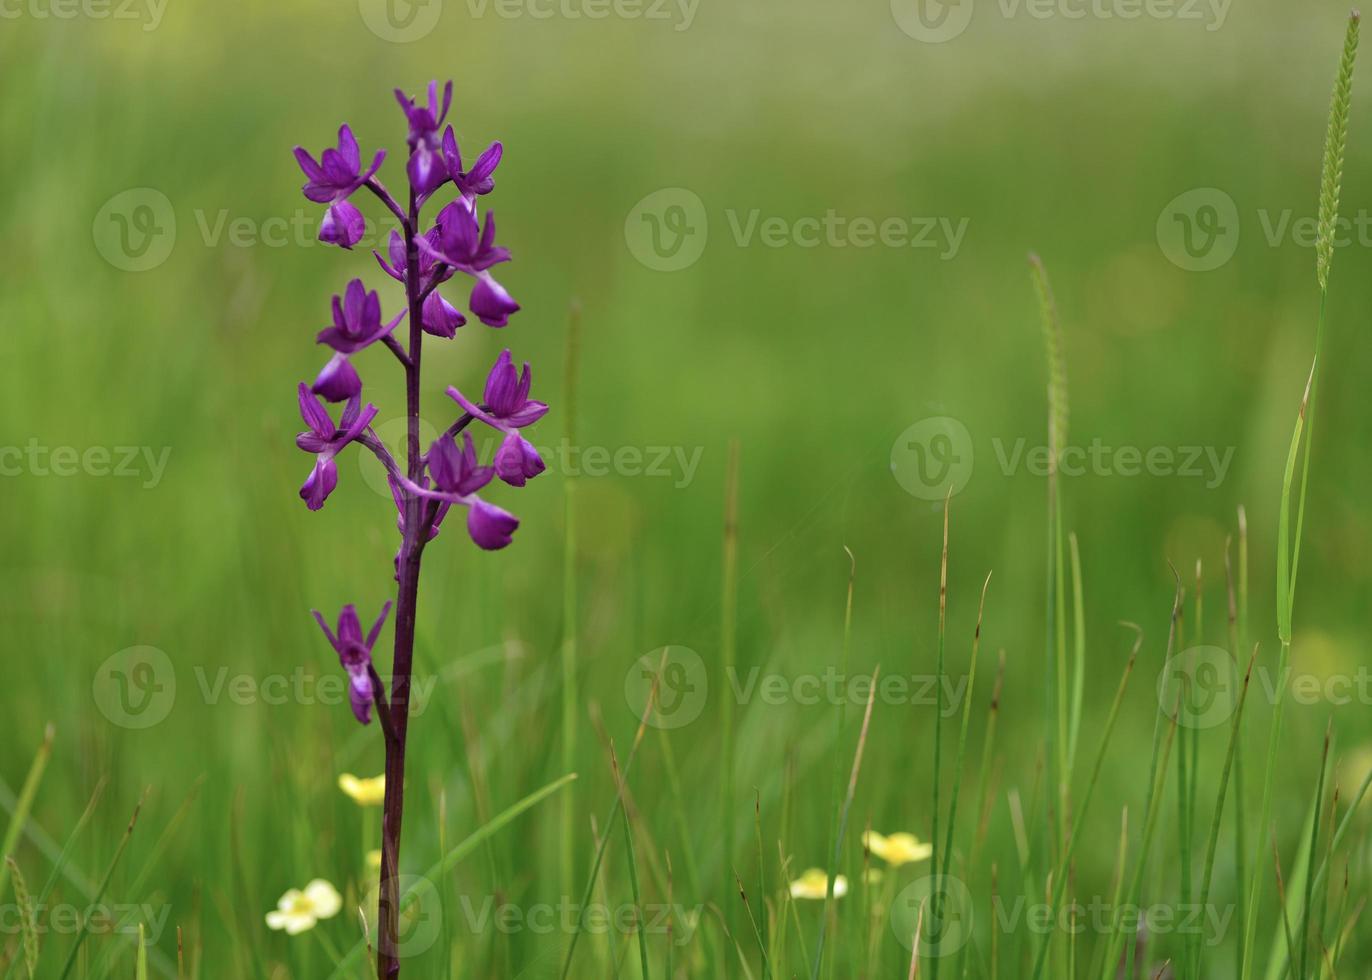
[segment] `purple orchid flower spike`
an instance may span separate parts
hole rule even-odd
[[[508,547],[521,523],[515,515],[483,499],[496,478],[517,487],[544,470],[544,461],[520,433],[548,412],[546,404],[530,399],[530,367],[518,372],[507,349],[492,367],[480,405],[451,388],[447,391],[466,411],[423,453],[419,442],[421,394],[433,383],[421,372],[426,335],[452,339],[471,316],[492,327],[503,327],[520,307],[493,275],[494,267],[511,259],[509,251],[497,244],[494,213],[477,204],[493,190],[504,147],[493,142],[467,166],[447,117],[452,104],[452,86],[432,82],[417,100],[395,92],[408,124],[406,170],[411,189],[397,200],[376,177],[384,152],[365,169],[351,128],[340,127],[337,146],[326,149],[317,160],[298,146],[294,153],[306,177],[305,197],[328,207],[319,231],[321,240],[351,249],[366,235],[367,223],[349,198],[363,187],[399,222],[385,247],[373,252],[382,270],[404,288],[404,309],[386,322],[378,295],[353,278],[332,302],[332,323],[317,334],[317,341],[330,349],[330,358],[314,382],[298,384],[299,410],[308,428],[295,439],[299,448],[314,455],[313,467],[299,493],[311,510],[320,510],[339,482],[338,455],[353,441],[376,456],[387,473],[401,539],[394,563],[396,586],[391,690],[384,693],[371,657],[390,610],[389,601],[365,636],[354,605],[344,607],[334,628],[316,611],[315,616],[348,675],[351,707],[359,722],[369,724],[376,704],[388,774],[403,773],[413,704],[410,696],[423,554],[452,509],[465,508],[467,533],[479,548],[490,551]],[[402,969],[400,922],[401,825],[405,799],[401,779],[389,780],[380,829],[381,866],[376,882],[377,934],[375,976],[396,980]],[[380,340],[404,373],[406,439],[399,459],[370,429],[378,408],[363,402],[362,381],[352,361]],[[484,465],[468,428],[476,418],[504,435],[497,450]],[[438,291],[459,273],[471,279],[468,305],[460,310]],[[429,222],[424,215],[431,198],[451,184],[454,190]],[[328,402],[344,402],[336,423]],[[410,319],[404,338],[395,328]]]
[[[350,677],[349,694],[352,710],[359,722],[365,725],[370,723],[372,706],[375,695],[372,677],[372,652],[391,607],[391,602],[387,601],[366,637],[362,635],[360,622],[354,604],[345,605],[339,615],[336,634],[331,631],[325,618],[316,610],[313,614],[330,643],[338,654],[342,665]]]
[[[470,415],[506,435],[494,458],[494,469],[503,481],[513,486],[522,486],[545,469],[545,465],[535,448],[521,436],[518,430],[539,420],[549,409],[545,403],[528,398],[531,384],[530,365],[525,363],[521,374],[516,373],[510,352],[507,348],[499,357],[489,373],[484,394],[484,408],[474,403],[453,386],[446,391]]]
[[[298,392],[301,415],[310,430],[297,435],[296,443],[300,449],[315,454],[315,466],[300,490],[300,496],[311,510],[320,510],[337,485],[338,475],[335,456],[363,432],[377,414],[376,406],[369,404],[362,409],[360,395],[354,395],[347,404],[337,425],[333,421],[328,411],[309,390],[305,383],[300,382]]]
[[[361,380],[348,358],[391,332],[403,317],[403,313],[393,321],[383,324],[379,298],[376,292],[367,292],[361,280],[355,278],[347,286],[344,297],[334,296],[332,302],[333,325],[318,333],[317,341],[332,348],[336,352],[322,370],[312,386],[312,391],[331,402],[345,401],[361,392]]]
[[[295,146],[294,153],[308,180],[301,190],[310,201],[330,204],[318,234],[321,241],[350,249],[362,238],[366,227],[362,213],[347,199],[358,189],[367,183],[379,168],[385,156],[385,150],[378,151],[369,169],[363,174],[358,144],[350,127],[344,124],[339,131],[337,148],[325,148],[318,163],[303,147]]]
[[[462,195],[468,199],[490,193],[494,187],[493,174],[503,156],[503,146],[499,141],[493,142],[477,159],[470,171],[464,170],[462,157],[452,127],[448,127],[443,138],[443,157],[450,177]]]
[[[412,152],[407,167],[407,174],[417,194],[423,197],[433,193],[448,179],[446,164],[440,152],[438,132],[447,116],[452,100],[452,81],[445,84],[441,104],[438,96],[437,81],[431,81],[428,87],[428,105],[422,107],[397,88],[395,95],[409,123],[408,144]]]

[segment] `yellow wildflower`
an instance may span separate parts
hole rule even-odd
[[[867,831],[863,837],[864,847],[872,854],[880,858],[893,867],[899,867],[905,864],[928,860],[932,853],[932,845],[920,842],[914,835],[902,832],[885,836],[874,831]]]
[[[279,900],[277,909],[267,913],[265,917],[267,925],[274,930],[283,930],[290,935],[296,935],[311,929],[322,919],[327,919],[337,915],[342,906],[341,896],[330,883],[322,879],[314,879],[302,890],[290,889]]]
[[[339,788],[360,806],[381,806],[384,800],[385,786],[385,774],[370,778],[361,778],[349,773],[343,773],[338,780]]]
[[[824,869],[812,868],[807,870],[797,879],[791,882],[789,888],[792,897],[802,899],[825,899],[828,885],[828,877]],[[835,877],[833,893],[835,897],[841,897],[847,893],[848,883],[845,876],[839,875]]]

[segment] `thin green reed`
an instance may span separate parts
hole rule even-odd
[[[1197,908],[1203,911],[1207,909],[1220,830],[1228,787],[1240,739],[1242,715],[1258,650],[1255,646],[1244,675],[1231,726],[1230,736],[1208,840],[1202,875],[1202,881]],[[1201,937],[1193,933],[1189,938],[1191,947],[1191,976],[1200,978]]]
[[[961,712],[962,717],[950,800],[944,852],[945,856],[945,870],[953,852],[954,832],[964,764],[972,701],[975,683],[986,596],[991,576],[988,571],[981,594],[976,625],[973,638],[966,686]]]
[[[1070,837],[1053,875],[1049,909],[1055,921],[1070,877],[1071,861],[1085,825],[1085,821],[1102,769],[1107,749],[1112,737],[1142,642],[1142,634],[1139,630],[1109,711],[1090,776],[1084,791],[1081,805],[1075,816]],[[1051,942],[1044,942],[1037,955],[1033,975],[1036,980],[1043,975]],[[1075,975],[1075,971],[1069,971],[1069,975]]]
[[[1238,665],[1238,652],[1245,646],[1247,631],[1247,530],[1244,510],[1241,505],[1238,510],[1239,536],[1239,552],[1238,593],[1236,598],[1234,569],[1231,563],[1231,540],[1226,540],[1225,557],[1226,588],[1228,608],[1228,630],[1230,651],[1236,670]],[[1245,797],[1243,771],[1242,711],[1235,718],[1236,734],[1234,742],[1233,773],[1234,795],[1234,846],[1235,880],[1241,884],[1246,881]],[[1235,903],[1235,949],[1237,972],[1241,973],[1244,954],[1244,908],[1242,901]]]
[[[932,801],[931,866],[935,882],[939,882],[942,871],[940,864],[939,827],[942,739],[941,738],[945,668],[947,581],[949,526],[949,513],[951,505],[951,486],[944,502],[942,544],[940,568],[938,632],[936,672],[936,699],[934,725],[934,744]],[[934,887],[929,902],[930,919],[935,928],[940,928],[941,887]],[[930,957],[930,975],[933,980],[938,978],[939,956]]]
[[[835,708],[835,731],[831,787],[831,801],[832,813],[826,851],[831,857],[828,873],[823,923],[827,923],[834,914],[834,891],[836,878],[840,871],[841,842],[839,829],[842,809],[842,754],[843,736],[846,720],[846,698],[838,698]],[[846,596],[839,677],[847,677],[850,646],[856,562],[852,552],[845,547],[850,566]],[[818,978],[824,954],[824,932],[822,928],[811,975],[813,980]]]
[[[723,677],[730,677],[736,668],[737,584],[739,442],[730,441],[726,478],[721,586],[721,663]],[[733,700],[729,697],[721,697],[721,743],[720,796],[722,829],[721,844],[723,849],[721,872],[724,878],[722,895],[729,895],[733,884],[732,862],[735,851],[734,774],[734,719]],[[734,910],[736,904],[731,901],[725,904],[724,923],[730,935],[736,934]]]
[[[575,512],[576,478],[570,473],[564,476],[564,547],[563,640],[561,650],[562,687],[562,743],[561,766],[563,773],[575,770],[577,742],[578,684],[576,674],[578,629],[577,583],[577,546]],[[564,379],[564,437],[568,446],[576,445],[577,389],[581,341],[581,309],[575,304],[570,311]],[[559,869],[562,894],[570,895],[574,886],[575,794],[568,792],[563,794],[560,803]]]
[[[1356,10],[1349,17],[1341,60],[1332,98],[1322,164],[1319,212],[1319,229],[1316,246],[1317,278],[1320,295],[1314,356],[1296,420],[1284,469],[1279,515],[1276,587],[1279,642],[1278,681],[1262,796],[1260,828],[1266,828],[1271,818],[1272,790],[1283,717],[1286,677],[1289,668],[1296,581],[1307,493],[1315,401],[1327,306],[1329,276],[1337,222],[1351,98],[1351,86],[1361,18]],[[1259,860],[1255,860],[1250,885],[1241,978],[1247,980],[1251,975],[1253,946],[1256,936],[1256,909],[1261,897],[1263,877],[1258,871]],[[1296,465],[1303,451],[1298,489],[1294,538],[1291,530],[1292,496]]]
[[[1147,861],[1150,844],[1166,776],[1166,754],[1162,752],[1164,707],[1161,703],[1155,719],[1148,785],[1144,814],[1144,837],[1127,898],[1131,905],[1136,903]],[[1120,911],[1124,906],[1116,905],[1107,952],[1104,962],[1102,980],[1114,980],[1116,967],[1123,947],[1122,916]],[[1171,659],[1181,601],[1181,591],[1178,583],[1170,618],[1167,643],[1163,660],[1164,665]],[[1175,732],[1177,714],[1181,706],[1179,701],[1172,717],[1171,731]],[[1168,755],[1173,735],[1169,734],[1167,738]]]
[[[1311,829],[1308,856],[1309,866],[1313,869],[1318,849],[1320,818],[1319,813],[1323,797],[1332,731],[1332,716],[1327,724],[1323,747],[1323,751],[1314,800],[1314,817],[1311,822]],[[1316,874],[1307,868],[1302,913],[1299,952],[1299,968],[1298,977],[1305,978],[1307,974],[1308,951],[1310,944],[1310,929],[1315,880]]]
[[[1046,856],[1050,862],[1062,845],[1061,823],[1066,812],[1073,750],[1069,717],[1066,622],[1066,571],[1062,497],[1059,481],[1059,465],[1068,430],[1067,382],[1060,320],[1045,266],[1037,254],[1031,253],[1029,257],[1031,276],[1037,299],[1048,367],[1048,430],[1050,457],[1048,480],[1048,525],[1046,611],[1046,676],[1050,678],[1048,700],[1052,708],[1050,716],[1054,721],[1049,734],[1050,764],[1055,792],[1050,795],[1050,827],[1051,853]]]

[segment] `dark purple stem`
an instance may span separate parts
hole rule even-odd
[[[382,856],[379,887],[379,912],[378,975],[385,980],[392,980],[400,974],[398,946],[399,892],[398,869],[403,816],[405,757],[417,601],[422,552],[427,539],[425,527],[429,511],[425,500],[407,491],[405,499],[405,532],[398,561],[397,575],[399,582],[390,704],[392,737],[386,745],[385,786],[382,825]],[[415,233],[419,223],[419,205],[412,188],[410,195],[408,219],[403,219],[406,254],[406,291],[408,300],[410,337],[406,373],[407,411],[407,470],[409,481],[418,484],[422,478],[423,462],[420,447],[420,383],[422,336],[419,259]],[[380,197],[385,191],[378,186],[372,189]],[[387,193],[382,199],[394,204]]]

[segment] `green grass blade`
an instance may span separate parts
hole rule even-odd
[[[136,806],[128,824],[89,907],[93,909],[98,907],[111,881],[122,856],[131,838],[145,799],[146,791]],[[81,948],[90,930],[90,915],[83,917],[82,923],[61,975],[64,980],[69,975],[77,960]]]
[[[579,702],[577,667],[578,630],[576,507],[576,477],[569,473],[564,478],[563,638],[561,648],[562,694],[562,772],[572,772],[576,769],[577,721]],[[569,319],[563,395],[565,428],[564,437],[568,446],[576,446],[577,396],[581,342],[581,311],[579,305],[573,305]],[[575,872],[574,849],[575,793],[567,792],[560,801],[559,867],[562,894],[571,894]]]
[[[23,957],[30,979],[35,979],[39,954],[39,945],[34,904],[26,882],[17,864],[12,857],[5,857],[5,864],[11,876],[14,895],[18,913]]]
[[[20,834],[27,819],[51,756],[55,731],[50,723],[45,730],[44,739],[36,753],[14,807],[4,836],[0,843],[0,896],[4,893],[10,871],[9,865],[3,860],[12,856]]]

